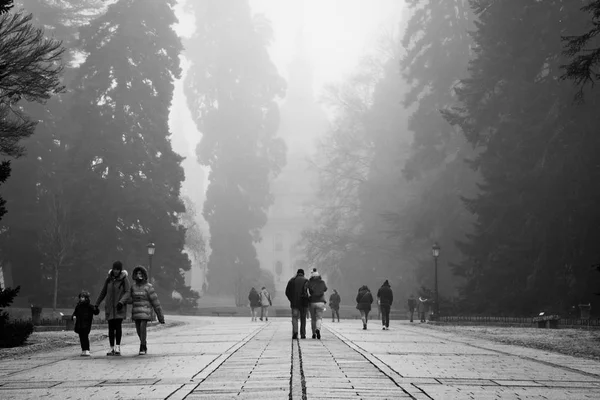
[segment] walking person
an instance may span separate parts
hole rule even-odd
[[[140,346],[139,355],[145,355],[147,352],[147,324],[151,319],[151,312],[153,308],[160,324],[164,324],[165,322],[161,306],[157,295],[152,285],[148,281],[148,273],[144,266],[136,266],[133,271],[133,278],[135,282],[131,288],[132,308],[132,318],[135,322],[136,332],[140,340]]]
[[[417,305],[417,311],[419,315],[420,319],[421,324],[422,323],[426,322],[426,315],[428,311],[428,309],[427,298],[425,298],[419,297]]]
[[[99,314],[99,309],[91,305],[90,298],[90,294],[86,291],[82,291],[78,297],[78,302],[72,315],[71,319],[75,319],[74,330],[79,336],[82,351],[81,356],[90,356],[90,349],[89,334],[92,326],[93,316]]]
[[[335,318],[337,314],[337,321],[340,322],[339,311],[339,307],[341,302],[341,298],[339,294],[336,289],[334,289],[332,294],[330,295],[329,302],[332,312],[332,322],[335,322]]]
[[[305,273],[303,269],[298,269],[296,276],[290,279],[287,284],[285,294],[290,303],[290,307],[292,312],[292,339],[298,339],[298,321],[300,321],[300,331],[301,339],[306,339],[306,317],[308,302],[307,288],[306,287],[308,281],[304,275]]]
[[[366,285],[362,285],[359,289],[356,299],[357,304],[356,308],[360,311],[361,317],[363,324],[363,330],[367,330],[368,316],[371,309],[371,305],[373,301],[373,297],[369,289]]]
[[[249,294],[248,298],[250,307],[251,308],[252,322],[257,321],[257,315],[258,309],[260,306],[260,297],[258,293],[254,287],[252,287]]]
[[[313,268],[310,278],[308,281],[307,285],[309,297],[309,307],[311,318],[312,339],[321,339],[321,334],[322,318],[326,302],[325,297],[325,293],[328,289],[325,282],[322,279],[316,268]]]
[[[389,322],[391,306],[393,302],[393,293],[388,280],[387,279],[379,289],[377,293],[377,298],[381,308],[382,330],[389,330]]]
[[[263,321],[263,316],[267,322],[268,320],[268,307],[272,305],[271,294],[267,291],[266,287],[263,286],[260,293],[259,294],[260,297],[261,313],[260,321]]]
[[[410,317],[410,321],[412,324],[413,320],[413,317],[416,306],[416,301],[413,294],[412,293],[409,297],[408,302],[408,306]]]
[[[105,317],[108,322],[108,332],[110,349],[106,356],[121,356],[122,321],[126,318],[127,312],[127,303],[129,300],[131,286],[129,281],[127,272],[120,261],[115,261],[105,280],[103,287],[95,303],[96,310],[105,299]]]

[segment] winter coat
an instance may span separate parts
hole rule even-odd
[[[131,286],[128,277],[127,271],[123,270],[115,279],[110,270],[103,287],[95,303],[98,307],[104,299],[105,301],[105,314],[106,320],[119,319],[125,319],[127,314],[127,308],[126,304],[129,302],[130,290]],[[124,306],[119,310],[117,308],[118,303],[120,303]]]
[[[422,300],[420,297],[419,300],[417,303],[417,311],[420,313],[427,313],[429,306],[427,303],[427,300]]]
[[[78,302],[72,315],[72,320],[75,316],[76,320],[74,326],[74,332],[79,333],[85,334],[90,332],[94,315],[98,315],[99,311],[96,307],[92,306],[89,301],[86,300],[85,302]]]
[[[152,307],[156,313],[158,321],[164,324],[164,317],[158,297],[152,285],[147,282],[148,276],[147,270],[143,266],[139,266],[133,269],[133,276],[135,277],[138,271],[142,271],[144,278],[140,283],[136,282],[131,288],[132,310],[132,320],[151,320],[151,312]]]
[[[387,280],[379,289],[377,293],[377,297],[379,300],[379,304],[382,305],[386,305],[391,306],[393,302],[393,293],[389,284],[389,282],[386,286]]]
[[[260,300],[260,305],[263,307],[267,307],[272,305],[271,297],[269,292],[268,292],[266,288],[259,292]]]
[[[367,287],[365,286],[364,286],[359,289],[356,299],[357,305],[356,307],[358,310],[369,311],[371,310],[371,305],[373,301],[373,297],[371,293]]]
[[[248,299],[250,303],[250,307],[253,308],[254,308],[260,307],[260,297],[258,293],[255,289],[252,289],[249,294]]]
[[[325,293],[328,289],[325,282],[322,280],[321,276],[317,275],[318,276],[312,276],[308,281],[307,286],[310,297],[309,298],[309,303],[320,303],[318,302],[326,303],[325,297]]]
[[[414,311],[416,307],[416,300],[413,298],[409,298],[407,303],[410,311]]]
[[[305,286],[308,281],[303,275],[297,275],[289,280],[286,289],[285,293],[290,303],[290,307],[293,309],[299,309],[308,306],[308,298],[303,298],[302,296],[303,290],[307,290]]]
[[[339,294],[336,292],[335,292],[330,296],[329,300],[329,304],[332,309],[337,310],[338,310],[341,302],[341,298]]]

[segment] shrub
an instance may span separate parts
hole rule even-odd
[[[0,328],[0,347],[14,347],[23,345],[33,331],[34,327],[32,323],[27,321],[8,321],[3,324]]]

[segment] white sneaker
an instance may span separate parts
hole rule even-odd
[[[91,356],[90,352],[89,350],[85,350],[82,355],[82,356],[86,356],[87,357]]]
[[[116,356],[120,356],[121,354],[121,352],[120,345],[116,345],[114,351],[114,355]]]

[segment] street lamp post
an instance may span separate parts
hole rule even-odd
[[[153,242],[149,242],[151,243],[148,243],[147,248],[149,258],[148,273],[148,281],[151,285],[152,281],[151,279],[152,263],[152,258],[155,252],[155,245]],[[155,319],[154,311],[152,307],[151,308],[151,321],[154,321]]]
[[[432,249],[432,254],[434,258],[435,270],[435,319],[436,321],[439,317],[439,308],[438,285],[438,265],[437,261],[440,253],[440,248],[437,242],[433,244]]]

